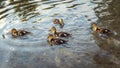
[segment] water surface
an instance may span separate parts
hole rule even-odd
[[[120,68],[120,35],[119,31],[120,31],[119,25],[120,19],[119,21],[120,16],[119,9],[119,0],[111,1],[113,0],[33,0],[23,0],[25,1],[19,0],[1,0],[0,3],[0,24],[1,22],[0,29],[0,44],[0,68],[67,68],[65,67],[72,68]],[[50,33],[49,30],[52,26],[56,27],[58,31],[64,31],[68,32],[72,34],[72,38],[69,38],[68,44],[63,45],[59,46],[50,46],[47,42],[47,35]],[[110,29],[116,33],[116,34],[107,38],[103,38],[96,33],[94,33],[91,29],[91,24],[92,22],[96,22],[101,26]],[[21,38],[12,38],[10,32],[11,28],[22,29],[32,32],[33,33],[29,35]],[[53,24],[52,22],[54,18],[58,18],[58,19],[62,18],[64,21],[65,25],[63,29],[60,29],[58,25]],[[4,35],[5,37],[2,36]]]

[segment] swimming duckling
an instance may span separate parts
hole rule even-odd
[[[70,34],[66,32],[57,32],[55,27],[53,27],[49,30],[56,36],[54,37],[67,37],[65,38],[71,37],[71,34]]]
[[[92,26],[93,30],[100,33],[105,34],[111,34],[112,33],[111,30],[104,28],[99,27],[96,23],[93,23]]]
[[[63,29],[64,24],[63,19],[55,19],[53,20],[54,24],[59,24],[61,29],[62,27]]]
[[[67,42],[67,41],[59,38],[55,38],[52,34],[49,34],[48,37],[48,43],[52,46],[53,45],[57,45],[66,44]]]
[[[14,27],[11,31],[12,36],[15,37],[23,36],[29,34],[31,33],[23,30],[16,30]]]

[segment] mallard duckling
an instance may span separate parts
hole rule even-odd
[[[23,36],[29,34],[31,33],[23,30],[16,30],[14,27],[11,31],[12,36],[15,37]]]
[[[70,34],[66,32],[57,32],[55,27],[53,27],[49,30],[56,36],[54,37],[67,37],[65,38],[71,37],[71,34]]]
[[[93,23],[92,26],[93,30],[100,33],[104,34],[108,34],[112,33],[111,30],[104,28],[99,27],[96,23]]]
[[[55,19],[53,20],[54,24],[59,24],[61,29],[62,27],[63,29],[64,24],[63,19]]]
[[[52,34],[49,34],[48,37],[48,43],[52,46],[53,45],[57,45],[66,44],[67,42],[67,41],[59,38],[55,38]]]

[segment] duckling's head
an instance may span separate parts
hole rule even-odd
[[[47,40],[48,39],[50,41],[55,37],[51,34],[48,34]]]
[[[63,24],[63,19],[59,19],[60,24]]]
[[[49,30],[54,34],[56,33],[56,28],[54,26]]]
[[[99,29],[100,29],[98,25],[95,23],[93,23],[92,26],[93,30],[96,31]]]
[[[18,32],[14,27],[11,31],[11,32],[13,36],[17,36]]]
[[[58,24],[59,23],[59,19],[54,19],[53,22],[54,24]]]
[[[61,28],[63,28],[64,24],[63,19],[60,19],[59,22]]]

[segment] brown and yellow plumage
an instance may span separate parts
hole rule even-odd
[[[54,27],[53,26],[50,30],[54,35],[56,37],[67,37],[65,38],[70,37],[71,37],[71,34],[67,33],[68,32],[64,32],[60,31],[62,32],[57,32],[56,28]]]
[[[14,37],[18,37],[23,36],[31,33],[23,30],[16,30],[14,27],[11,31],[12,36]]]
[[[104,34],[108,34],[112,33],[111,30],[104,28],[99,27],[96,23],[93,23],[92,26],[93,30],[100,33]]]
[[[64,26],[64,24],[63,19],[54,19],[53,22],[55,24],[59,24],[60,28],[63,28]]]
[[[51,45],[57,45],[66,44],[67,42],[67,41],[59,38],[55,38],[52,34],[49,34],[48,37],[48,43]]]

